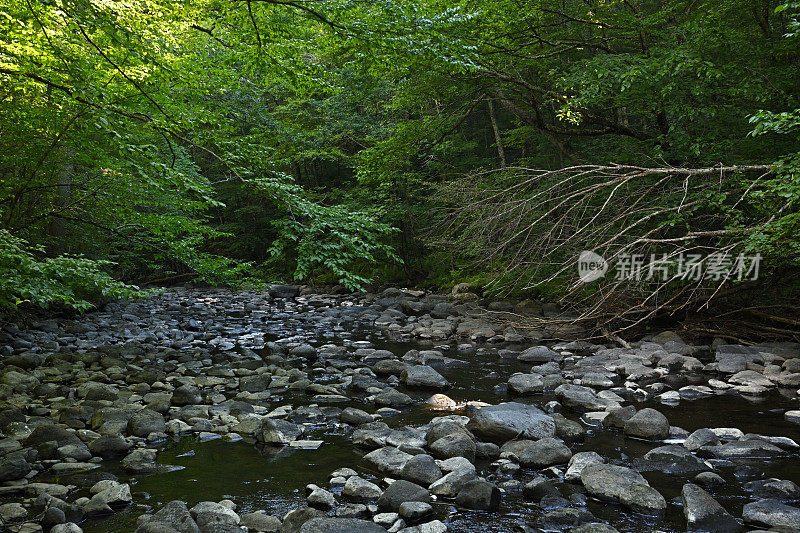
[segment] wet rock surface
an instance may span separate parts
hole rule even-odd
[[[116,302],[77,319],[47,319],[23,329],[8,323],[0,331],[0,518],[6,531],[90,532],[401,531],[640,531],[644,529],[736,531],[746,528],[800,528],[797,428],[800,345],[786,343],[745,347],[726,344],[690,345],[669,331],[624,347],[547,339],[581,332],[544,326],[527,330],[502,322],[504,312],[552,316],[562,313],[556,305],[533,302],[485,302],[465,289],[449,297],[392,289],[379,294],[319,294],[295,286],[276,286],[264,293],[174,289],[140,302]],[[447,390],[450,403],[428,404],[430,394]]]

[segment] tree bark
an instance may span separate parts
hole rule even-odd
[[[507,166],[504,148],[497,121],[492,98],[487,98],[488,108],[496,146],[497,148],[501,168],[505,168]]]

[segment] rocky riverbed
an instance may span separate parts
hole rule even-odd
[[[737,346],[718,340],[707,346],[691,346],[673,332],[662,332],[621,348],[579,341],[544,343],[541,339],[571,331],[522,330],[489,317],[486,309],[536,315],[557,314],[557,308],[532,302],[479,302],[471,295],[437,296],[392,289],[379,294],[329,295],[277,285],[268,293],[231,293],[220,290],[171,289],[146,301],[118,302],[74,320],[48,319],[23,330],[7,324],[0,332],[0,500],[4,531],[65,533],[113,531],[146,533],[313,532],[576,531],[800,531],[800,465],[798,459],[800,345],[789,343]],[[457,403],[455,411],[432,409],[427,400],[435,393],[446,393]]]

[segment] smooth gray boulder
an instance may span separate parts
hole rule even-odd
[[[448,473],[444,476],[430,485],[429,488],[430,492],[438,497],[453,498],[457,495],[463,486],[469,482],[478,478],[474,467],[463,467]]]
[[[377,500],[383,492],[377,485],[356,475],[347,478],[342,491],[342,496],[350,501],[361,503]]]
[[[615,465],[599,464],[591,464],[582,469],[580,476],[581,481],[589,494],[599,499],[620,503],[638,512],[661,513],[666,509],[666,502],[660,494],[650,486],[642,475],[629,468]]]
[[[431,500],[430,494],[427,489],[416,484],[405,480],[397,480],[390,485],[378,499],[378,507],[382,510],[387,511],[398,512],[401,504],[405,502],[414,501],[429,503]]]
[[[386,529],[373,522],[354,518],[313,518],[303,523],[299,530],[300,533],[386,533]]]
[[[256,439],[259,443],[274,445],[286,445],[293,441],[297,440],[304,432],[303,427],[294,424],[285,420],[268,418],[263,420],[260,426],[256,431],[255,435]]]
[[[513,453],[519,460],[520,465],[541,468],[561,464],[566,464],[572,456],[570,449],[561,441],[555,438],[547,437],[537,441],[525,440],[521,440],[509,441],[501,447],[501,453],[506,452]]]
[[[687,530],[724,533],[733,533],[742,530],[741,525],[709,494],[697,485],[687,483],[682,487],[681,498],[683,505],[683,512],[687,522]]]
[[[649,440],[663,440],[669,438],[669,423],[667,419],[663,414],[656,410],[651,408],[646,408],[639,411],[624,423],[624,431],[625,435],[632,437]]]
[[[720,445],[720,439],[711,429],[705,428],[701,428],[691,433],[683,443],[683,446],[690,451],[695,451],[704,446],[715,445]]]
[[[223,527],[232,526],[237,526],[240,522],[240,517],[231,509],[217,502],[205,501],[199,503],[190,509],[190,513],[201,530],[205,533],[205,531]]]
[[[610,399],[599,397],[591,388],[573,384],[561,384],[555,390],[556,398],[566,407],[577,410],[586,411],[602,411],[614,408],[618,408],[620,406],[618,402]]]
[[[407,524],[416,524],[430,517],[433,513],[433,508],[429,503],[414,501],[410,502],[405,502],[401,504],[398,512],[399,516],[403,518]]]
[[[321,518],[328,518],[325,512],[309,507],[304,507],[289,511],[284,517],[279,532],[282,533],[299,533],[304,524],[311,520]]]
[[[492,442],[503,443],[515,438],[531,439],[535,440],[547,437],[552,437],[555,433],[555,423],[552,418],[536,407],[515,402],[509,402],[491,406],[482,407],[474,414],[467,425],[467,429],[479,437]]]
[[[593,464],[600,464],[605,463],[605,459],[596,452],[592,451],[587,451],[574,454],[569,460],[567,470],[564,476],[565,481],[579,481],[581,473],[586,466]]]
[[[267,533],[276,533],[279,529],[281,525],[281,521],[278,517],[270,515],[262,511],[253,512],[241,515],[240,520],[240,525],[248,528],[249,530]]]
[[[795,483],[789,480],[771,479],[766,479],[749,482],[744,485],[745,490],[751,492],[755,498],[766,499],[771,498],[786,502],[792,502],[800,500],[800,487]]]
[[[401,477],[407,480],[427,487],[442,477],[443,473],[432,456],[425,454],[420,454],[412,457],[406,462],[401,471]]]
[[[715,446],[704,446],[698,450],[698,454],[702,454],[702,456],[711,456],[720,459],[727,459],[734,460],[739,459],[762,458],[769,458],[785,456],[790,453],[768,442],[760,440],[738,440]]]
[[[443,390],[450,386],[449,382],[440,374],[436,370],[429,366],[425,365],[415,365],[406,367],[401,373],[400,380],[407,388],[417,388]]]
[[[412,456],[392,446],[387,446],[368,453],[362,458],[362,462],[368,467],[378,471],[383,474],[394,476],[400,476],[403,468],[407,462]]]
[[[475,460],[476,452],[476,442],[465,432],[459,432],[446,435],[434,441],[429,447],[432,454],[439,459],[446,459],[454,457],[464,457],[471,462]]]
[[[518,373],[511,376],[508,381],[507,386],[509,391],[519,395],[529,395],[542,392],[544,389],[544,383],[540,374],[528,374]]]
[[[500,502],[500,492],[497,486],[487,481],[479,479],[474,480],[466,483],[459,491],[456,497],[455,501],[457,505],[470,509],[489,511],[494,511],[498,509]]]
[[[705,462],[680,445],[668,445],[655,448],[647,452],[642,459],[636,461],[637,469],[641,471],[660,471],[668,474],[685,475],[683,476],[693,475],[711,469]]]
[[[167,428],[163,415],[151,409],[142,409],[135,414],[128,420],[127,427],[128,434],[139,437],[146,437],[152,433],[165,433]]]
[[[563,360],[563,356],[559,353],[545,346],[533,346],[520,353],[517,357],[518,361],[529,363],[536,363],[559,362]]]
[[[201,533],[200,529],[192,517],[185,503],[177,500],[168,503],[161,509],[148,518],[135,530],[140,533],[159,530],[152,526],[168,527],[180,533]]]
[[[790,528],[794,530],[800,530],[800,509],[783,503],[776,499],[764,499],[744,505],[742,516],[745,522],[752,525],[774,528]]]
[[[202,403],[202,394],[198,388],[190,385],[182,385],[174,390],[171,399],[171,403],[176,406],[182,406],[193,405]]]
[[[12,481],[24,478],[32,469],[31,467],[25,459],[20,453],[13,453],[1,458],[0,459],[0,482]]]

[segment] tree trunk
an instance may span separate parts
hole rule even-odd
[[[505,153],[496,117],[493,103],[491,98],[487,98],[489,113],[493,131],[501,168],[505,168],[507,166]]]

